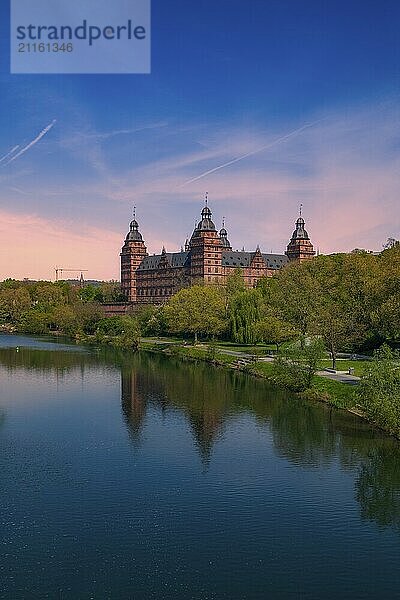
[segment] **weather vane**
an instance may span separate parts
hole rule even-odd
[[[208,205],[208,192],[206,192],[205,195],[205,203],[207,207]]]
[[[300,205],[299,216],[302,217],[302,212],[303,204],[301,203]]]
[[[136,219],[136,207],[134,204],[133,209],[133,219]]]

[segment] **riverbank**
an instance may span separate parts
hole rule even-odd
[[[160,340],[147,340],[141,342],[140,349],[145,351],[158,353],[179,358],[184,360],[205,362],[213,366],[233,369],[264,379],[273,385],[277,385],[273,373],[273,363],[272,359],[268,361],[259,357],[249,358],[249,354],[226,350],[213,346],[199,345],[195,346],[164,342]],[[356,396],[353,386],[318,375],[314,375],[311,388],[302,392],[297,392],[298,396],[304,398],[330,404],[337,408],[351,411],[358,410],[356,406]]]
[[[92,346],[108,346],[116,349],[135,351],[139,350],[178,358],[183,361],[202,362],[218,368],[233,369],[264,380],[271,385],[281,389],[287,388],[301,399],[323,403],[356,415],[387,434],[400,438],[396,431],[377,422],[364,412],[360,406],[355,384],[359,382],[359,376],[349,375],[345,371],[336,373],[316,371],[312,379],[311,386],[303,391],[296,391],[276,380],[273,366],[274,358],[269,354],[270,349],[258,347],[238,347],[221,343],[202,344],[192,345],[179,338],[136,338],[133,345],[131,339],[123,339],[119,336],[102,336],[86,335],[72,338],[75,343]],[[348,367],[356,362],[344,359],[343,363]],[[357,372],[362,375],[361,360]],[[323,363],[320,368],[324,367]]]
[[[255,356],[252,360],[246,360],[240,357],[238,352],[228,351],[212,345],[208,346],[200,344],[195,346],[170,341],[157,339],[151,340],[141,340],[140,350],[152,353],[162,354],[180,359],[184,361],[199,362],[204,362],[216,368],[233,369],[265,380],[271,385],[282,389],[282,385],[277,383],[274,378],[272,360],[267,362]],[[336,381],[329,378],[329,373],[325,376],[314,374],[311,387],[301,392],[292,392],[300,399],[326,404],[340,410],[343,410],[364,420],[377,429],[392,437],[399,439],[399,435],[389,428],[383,426],[368,416],[359,405],[355,386],[341,381]]]

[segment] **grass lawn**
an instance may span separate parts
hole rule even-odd
[[[264,353],[265,354],[269,353],[270,350],[275,350],[276,346],[272,344],[260,344],[252,345],[236,344],[232,342],[225,342],[217,341],[216,344],[218,348],[239,352],[250,354],[256,353],[260,354]]]
[[[319,394],[326,397],[328,402],[339,408],[353,408],[356,404],[356,387],[318,376],[314,376],[310,397],[312,397],[312,393],[314,390]]]
[[[350,367],[354,369],[354,375],[359,377],[363,375],[364,370],[370,363],[370,361],[360,360],[337,359],[336,364],[336,370],[341,371],[348,371]],[[332,368],[332,361],[328,359],[324,359],[319,362],[319,367],[321,370],[327,368]]]

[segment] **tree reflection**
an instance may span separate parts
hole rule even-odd
[[[355,472],[355,496],[359,503],[362,518],[376,523],[380,526],[400,528],[400,445],[396,440],[372,430],[370,426],[357,417],[325,406],[299,400],[286,392],[269,387],[265,382],[237,372],[211,367],[203,363],[186,363],[160,355],[152,355],[145,353],[134,354],[103,347],[81,351],[45,350],[22,348],[17,352],[15,348],[0,349],[0,365],[9,372],[29,371],[52,372],[65,376],[73,372],[97,369],[103,364],[121,373],[121,409],[132,443],[139,449],[148,411],[151,406],[167,414],[169,410],[179,411],[187,420],[203,465],[207,466],[212,459],[214,446],[226,433],[231,422],[242,414],[252,414],[260,427],[271,433],[274,449],[277,455],[303,468],[321,468],[339,460],[340,468]],[[4,420],[4,414],[0,413],[0,427]]]
[[[362,519],[375,521],[380,526],[392,526],[400,531],[400,477],[398,444],[393,441],[372,449],[369,454],[369,460],[361,465],[356,482],[356,497],[360,505]]]

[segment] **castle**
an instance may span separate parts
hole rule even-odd
[[[313,246],[309,238],[301,212],[285,254],[271,254],[263,253],[258,246],[253,252],[233,251],[224,224],[218,233],[212,219],[212,215],[207,198],[201,214],[201,218],[195,227],[190,240],[186,240],[185,246],[180,252],[170,253],[163,248],[160,255],[148,255],[135,215],[132,221],[121,252],[121,288],[128,302],[142,304],[162,304],[180,289],[198,282],[224,285],[228,276],[239,268],[242,273],[246,287],[254,287],[261,277],[271,276],[290,261],[303,261],[312,258],[315,254]]]

